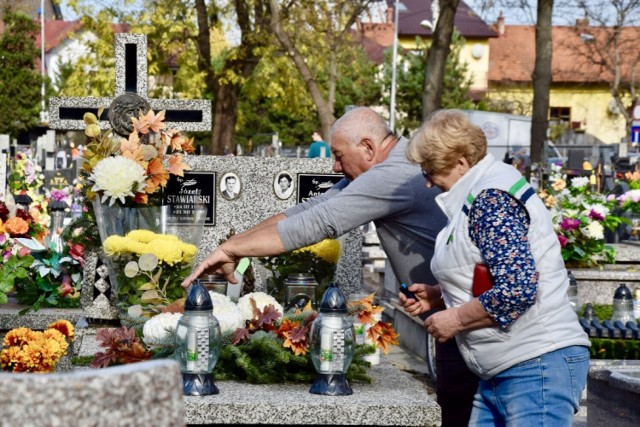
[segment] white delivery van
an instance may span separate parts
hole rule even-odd
[[[508,153],[510,159],[521,159],[528,164],[529,160],[531,141],[531,117],[502,113],[485,111],[469,110],[462,110],[468,115],[471,122],[481,128],[484,132],[487,139],[488,147],[488,151],[494,155],[497,159],[505,159],[505,154]],[[545,147],[544,157],[548,163],[555,163],[563,161],[561,155],[551,142],[548,142]]]

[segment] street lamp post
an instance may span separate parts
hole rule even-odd
[[[389,125],[392,131],[395,130],[395,107],[396,85],[396,81],[397,67],[396,63],[397,59],[398,31],[399,9],[399,1],[395,0],[394,11],[394,37],[393,41],[392,64],[392,77],[391,81],[390,104],[390,113]]]
[[[41,73],[42,77],[41,90],[41,122],[46,122],[45,101],[45,37],[45,11],[44,7],[45,1],[41,0],[40,10],[41,30]]]

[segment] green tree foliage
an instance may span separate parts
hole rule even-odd
[[[397,128],[407,135],[419,126],[422,121],[422,93],[424,85],[427,50],[426,43],[417,37],[416,42],[416,49],[403,55],[397,67],[396,84],[396,103],[399,120]],[[468,64],[460,59],[460,54],[465,42],[464,38],[456,30],[452,36],[451,51],[447,58],[442,93],[442,108],[474,109],[473,101],[470,95],[470,87],[473,82],[468,72]],[[385,55],[385,86],[389,88],[391,79],[391,53],[389,49]],[[390,102],[386,96],[385,103]]]
[[[247,148],[250,139],[253,147],[267,143],[270,139],[267,134],[276,132],[285,146],[310,144],[312,132],[321,128],[316,107],[299,72],[289,58],[273,46],[265,54],[253,75],[243,86],[236,137],[237,141]],[[335,111],[340,116],[348,105],[372,105],[380,103],[381,84],[375,75],[377,71],[375,64],[368,58],[360,46],[354,44],[342,52],[343,58],[338,65],[338,77],[336,82]],[[318,74],[323,74],[323,70],[317,69]]]
[[[338,81],[341,77],[341,67],[349,64],[350,50],[356,48],[351,28],[360,14],[371,4],[371,0],[344,0],[329,2],[322,0],[299,2],[292,2],[276,0],[269,0],[271,22],[270,27],[280,46],[295,66],[306,85],[308,95],[313,100],[324,136],[328,134],[337,114],[336,105]]]
[[[15,137],[20,133],[36,125],[39,121],[39,114],[41,107],[41,92],[42,78],[36,67],[36,61],[39,56],[39,51],[35,43],[36,36],[40,27],[28,16],[20,12],[16,12],[6,9],[4,13],[4,31],[0,36],[0,133],[9,134]]]

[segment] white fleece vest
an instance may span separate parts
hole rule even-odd
[[[460,333],[456,338],[462,355],[470,369],[484,379],[488,379],[514,365],[552,351],[574,345],[590,346],[589,341],[569,303],[566,293],[568,286],[568,277],[561,254],[560,246],[547,210],[535,192],[516,169],[497,160],[490,153],[467,173],[447,192],[440,194],[436,200],[450,221],[438,235],[431,267],[442,288],[444,301],[448,307],[459,306],[473,299],[471,292],[473,271],[475,264],[483,261],[478,248],[471,241],[468,231],[469,224],[468,213],[475,197],[486,189],[496,189],[508,192],[525,206],[530,218],[528,237],[539,278],[536,303],[530,308],[506,330],[496,327],[489,327]]]

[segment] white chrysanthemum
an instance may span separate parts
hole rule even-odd
[[[133,160],[123,157],[107,157],[98,162],[89,178],[95,183],[91,190],[95,192],[103,191],[102,202],[110,198],[109,205],[112,205],[117,198],[123,204],[127,196],[135,197],[134,191],[141,191],[146,187],[145,179],[146,181],[145,170]]]
[[[610,209],[607,207],[600,204],[594,204],[592,205],[586,204],[583,213],[588,216],[591,211],[592,210],[604,218],[610,214]]]
[[[245,295],[239,298],[237,305],[240,309],[243,316],[243,320],[249,320],[253,318],[253,310],[250,301],[251,298],[255,301],[257,308],[261,310],[268,305],[272,304],[281,315],[284,312],[282,306],[277,302],[275,298],[263,292],[254,292]]]
[[[585,187],[589,185],[589,177],[576,177],[571,179],[571,187],[576,188],[581,188]]]
[[[148,345],[168,344],[173,339],[173,335],[177,326],[178,321],[182,317],[182,313],[162,313],[152,317],[146,321],[143,327],[143,340]]]
[[[599,240],[604,238],[604,229],[601,223],[597,221],[594,221],[582,229],[583,234],[588,238],[592,239]]]
[[[238,307],[228,296],[215,292],[209,291],[213,305],[213,314],[217,319],[219,323],[222,335],[224,335],[234,331],[238,328],[242,327],[244,323],[242,313]]]

